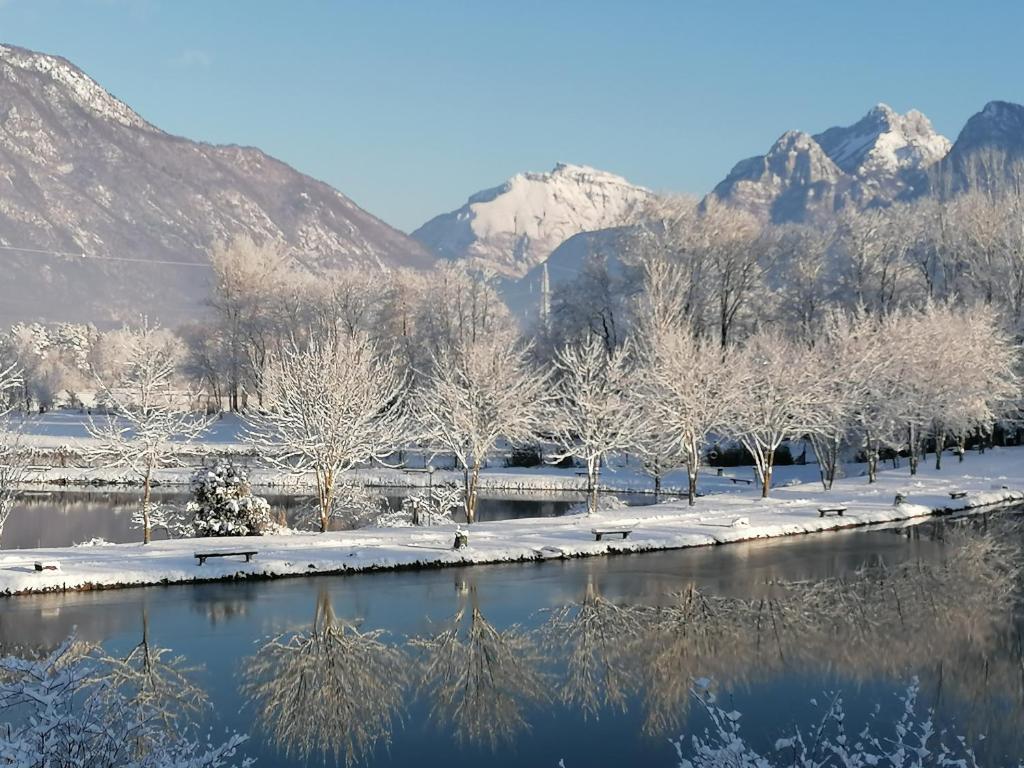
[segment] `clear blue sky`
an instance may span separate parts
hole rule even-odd
[[[522,170],[546,170],[559,160],[594,165],[660,191],[705,193],[742,157],[763,152],[784,129],[818,130],[852,122],[881,100],[900,111],[916,106],[953,139],[965,120],[991,98],[1024,102],[1024,3],[932,0],[688,2],[684,0],[609,2],[598,0],[334,1],[320,0],[0,0],[0,40],[66,56],[160,128],[205,141],[255,145],[338,188],[366,209],[406,231],[433,215],[459,206],[468,195]]]

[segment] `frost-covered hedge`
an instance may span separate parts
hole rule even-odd
[[[191,515],[195,537],[262,535],[276,531],[279,527],[273,518],[270,506],[265,498],[252,494],[245,470],[236,466],[229,461],[218,462],[214,469],[202,469],[194,476],[192,484],[194,500],[188,503],[185,511]]]

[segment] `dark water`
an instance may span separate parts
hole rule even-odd
[[[985,530],[1020,544],[1020,530],[1006,514],[967,522],[933,522],[902,530],[864,530],[714,548],[560,562],[142,589],[9,599],[0,604],[0,646],[55,644],[71,632],[123,655],[146,634],[149,644],[182,656],[188,678],[208,695],[209,704],[196,719],[201,728],[232,729],[252,734],[244,751],[264,766],[341,765],[402,766],[558,766],[673,766],[677,761],[668,740],[708,724],[688,692],[694,677],[714,679],[728,708],[743,712],[743,732],[751,744],[766,751],[778,738],[816,723],[827,691],[840,692],[853,730],[880,704],[883,725],[899,712],[896,696],[913,676],[920,678],[922,703],[972,738],[985,735],[978,758],[983,765],[1015,764],[1022,752],[1022,625],[1009,593],[1020,593],[1019,576],[994,567],[993,556],[966,557]]]
[[[69,546],[98,537],[114,543],[142,542],[142,531],[131,523],[134,511],[139,507],[139,491],[47,490],[28,493],[18,499],[0,537],[0,548],[9,549]],[[483,497],[479,500],[478,519],[483,521],[530,517],[550,517],[565,514],[571,506],[583,500],[583,496],[575,493],[547,493]],[[274,509],[283,511],[291,522],[314,503],[313,497],[267,493],[267,497]],[[155,491],[154,499],[161,503],[182,506],[190,499],[188,494],[179,492]],[[401,508],[403,494],[389,490],[384,496],[385,503],[392,509]],[[630,504],[650,503],[653,498],[640,494],[617,494]],[[156,539],[165,538],[164,532],[158,529],[153,532]],[[332,529],[345,527],[342,521],[332,521]]]

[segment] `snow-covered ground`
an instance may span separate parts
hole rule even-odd
[[[1024,448],[1005,448],[968,456],[962,464],[950,456],[942,473],[926,467],[913,479],[905,467],[881,472],[878,482],[870,486],[862,476],[841,480],[826,494],[816,482],[777,487],[769,500],[759,499],[757,487],[743,485],[737,493],[706,494],[691,509],[684,500],[578,516],[526,519],[479,523],[469,528],[469,548],[453,550],[454,527],[371,529],[344,532],[226,539],[191,539],[152,543],[6,551],[0,557],[0,593],[12,594],[47,591],[321,573],[330,573],[417,566],[437,566],[571,557],[721,544],[745,540],[826,531],[867,524],[911,520],[937,512],[975,509],[1024,500]],[[239,558],[213,559],[198,567],[194,552],[253,550],[259,552],[248,565]],[[632,530],[625,542],[612,537],[596,542],[592,530]],[[848,508],[844,516],[820,516],[818,507],[837,504]],[[59,570],[34,571],[34,562],[59,562]],[[966,491],[965,498],[951,499],[950,490]],[[906,503],[893,504],[897,492],[906,496]]]

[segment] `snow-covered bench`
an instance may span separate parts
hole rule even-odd
[[[592,529],[592,533],[594,534],[597,541],[601,541],[604,536],[615,535],[621,536],[624,541],[632,533],[632,529]]]
[[[819,514],[821,518],[824,518],[826,514],[832,513],[842,517],[847,510],[847,506],[825,506],[818,508]]]
[[[958,490],[954,490],[949,492],[950,498],[955,500],[957,499],[961,499],[967,496],[967,491]]]
[[[198,561],[198,565],[202,566],[208,558],[212,558],[234,556],[244,556],[246,564],[251,561],[251,557],[259,553],[254,550],[248,550],[246,551],[203,552],[201,553],[195,553],[194,556]]]

